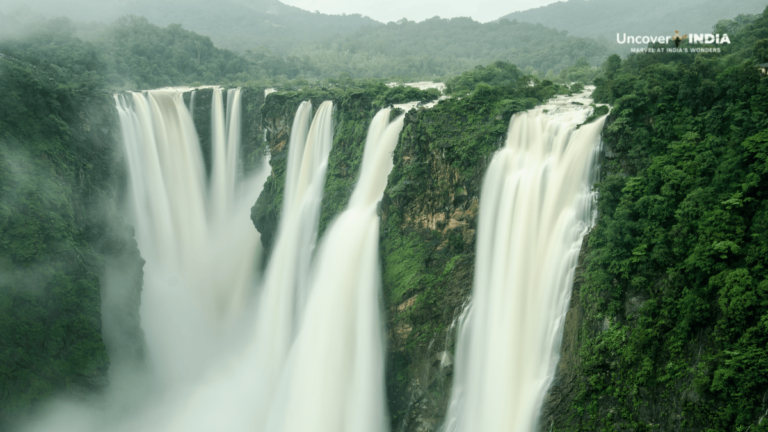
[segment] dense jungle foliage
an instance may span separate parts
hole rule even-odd
[[[728,31],[734,43],[719,54],[639,54],[622,61],[617,55],[606,61],[594,97],[613,106],[603,134],[608,150],[603,165],[605,176],[599,184],[599,219],[589,239],[580,294],[586,313],[582,334],[580,391],[571,409],[571,423],[556,426],[555,430],[642,430],[768,431],[768,261],[768,78],[757,71],[756,63],[768,61],[768,9],[759,16],[719,22],[715,31]]]
[[[33,27],[21,37],[9,39],[0,39],[0,52],[46,72],[51,80],[63,85],[85,85],[91,88],[104,87],[115,89],[147,89],[173,85],[242,83],[261,80],[268,84],[276,83],[269,77],[280,77],[277,82],[297,77],[302,68],[291,59],[287,60],[267,53],[248,52],[245,57],[214,46],[209,38],[186,30],[177,24],[162,28],[149,23],[145,18],[127,16],[119,19],[102,31],[99,37],[92,41],[84,41],[76,36],[76,26],[66,18],[51,20]]]
[[[142,335],[138,325],[138,310],[132,310],[132,305],[137,305],[141,288],[141,261],[131,228],[124,223],[117,210],[116,197],[121,170],[114,146],[115,121],[111,97],[100,92],[99,64],[92,49],[67,39],[58,42],[33,44],[20,51],[28,59],[38,58],[40,66],[16,60],[0,59],[0,181],[0,429],[5,430],[8,421],[35,406],[56,391],[65,391],[69,394],[86,394],[106,387],[110,351],[101,334],[109,318],[102,320],[101,310],[111,310],[103,303],[105,266],[108,259],[119,264],[126,276],[125,302],[115,312],[112,323],[134,341],[119,348],[135,358],[141,357]],[[51,46],[60,43],[70,50],[61,52]]]

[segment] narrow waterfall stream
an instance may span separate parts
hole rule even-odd
[[[563,325],[582,239],[593,223],[593,169],[596,163],[604,117],[577,129],[591,112],[589,94],[585,92],[574,97],[558,97],[535,109],[517,114],[511,119],[506,144],[494,157],[486,173],[481,194],[475,270],[471,305],[460,328],[451,401],[443,428],[444,432],[534,432],[543,399],[553,378],[557,363]]]
[[[347,209],[332,223],[321,242],[313,267],[306,307],[299,332],[292,348],[272,410],[267,430],[271,432],[353,432],[360,431],[383,432],[388,430],[384,376],[384,346],[380,318],[379,294],[381,283],[379,264],[379,218],[376,213],[376,207],[383,194],[389,173],[393,166],[392,155],[404,122],[403,115],[389,123],[390,109],[383,109],[374,117],[368,131],[360,174]]]

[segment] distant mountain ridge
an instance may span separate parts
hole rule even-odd
[[[363,27],[384,25],[374,20],[360,15],[329,15],[311,12],[281,3],[277,0],[104,0],[96,3],[91,0],[70,0],[53,3],[46,0],[25,0],[0,6],[0,15],[43,15],[49,18],[65,15],[74,21],[109,23],[124,15],[137,15],[146,17],[151,23],[161,26],[177,23],[190,30],[210,37],[217,46],[240,51],[258,46],[265,46],[278,53],[284,54],[296,45],[302,45],[317,39],[349,34]]]
[[[640,2],[632,0],[568,0],[533,9],[509,14],[502,17],[504,19],[543,24],[545,26],[568,31],[570,35],[598,38],[603,37],[615,43],[617,33],[632,35],[672,35],[676,29],[682,34],[693,33],[707,33],[718,20],[733,18],[740,14],[757,14],[762,12],[768,4],[765,0],[678,0],[673,2],[666,0],[647,0]]]
[[[436,17],[420,22],[403,20],[376,27],[363,28],[351,34],[330,40],[319,40],[317,44],[302,48],[301,55],[311,58],[322,56],[350,57],[357,53],[375,53],[383,56],[391,62],[397,59],[410,59],[409,63],[431,65],[439,69],[442,75],[458,74],[479,64],[487,64],[500,60],[512,63],[529,73],[537,72],[543,75],[551,71],[556,73],[574,64],[581,58],[594,66],[599,65],[612,53],[609,44],[592,39],[570,36],[558,30],[524,22],[513,23],[506,21],[500,22],[480,23],[469,18],[443,19]]]
[[[383,24],[361,15],[329,15],[310,12],[272,0],[108,0],[92,6],[91,0],[66,0],[45,9],[47,0],[26,0],[21,10],[0,6],[0,39],[6,33],[16,33],[25,26],[19,22],[35,23],[45,17],[65,16],[76,22],[78,37],[89,40],[100,39],[119,17],[127,15],[143,16],[149,23],[162,27],[180,23],[184,29],[209,37],[216,47],[232,50],[261,65],[261,69],[291,78],[333,78],[347,76],[358,78],[438,79],[459,74],[478,65],[486,65],[499,60],[514,63],[527,73],[556,74],[583,58],[590,65],[600,65],[611,52],[609,44],[591,39],[570,36],[559,30],[529,23],[492,22],[483,24],[468,18],[443,19],[436,17],[420,22],[404,20]],[[150,83],[162,77],[136,78],[136,82]],[[135,55],[140,54],[140,47],[127,46]],[[176,28],[171,34],[182,34]]]

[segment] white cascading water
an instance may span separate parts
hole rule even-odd
[[[325,176],[332,143],[332,120],[333,104],[327,100],[319,108],[310,126],[312,103],[304,102],[298,108],[291,131],[287,169],[280,223],[273,252],[267,267],[259,307],[256,342],[260,347],[262,358],[271,357],[268,368],[270,375],[276,374],[284,363],[291,343],[296,334],[307,292],[311,258],[315,248]]]
[[[226,217],[227,210],[232,207],[234,196],[236,176],[238,172],[238,159],[240,148],[241,114],[241,89],[228,89],[227,94],[227,110],[223,110],[223,89],[216,87],[213,91],[212,117],[211,121],[212,131],[212,146],[213,155],[212,159],[211,190],[209,197],[214,220],[218,220]],[[238,113],[238,115],[233,115],[229,113]]]
[[[180,432],[210,431],[319,432],[387,431],[384,377],[384,345],[380,321],[379,221],[376,210],[392,166],[392,154],[403,125],[403,116],[390,123],[390,109],[381,110],[373,119],[366,142],[360,176],[347,209],[329,227],[321,246],[315,251],[321,200],[332,139],[332,102],[322,103],[312,121],[312,105],[306,101],[298,107],[291,134],[281,218],[271,258],[254,303],[248,301],[249,289],[242,289],[243,278],[231,274],[253,274],[253,254],[243,260],[238,242],[250,243],[256,233],[246,216],[247,227],[226,208],[248,208],[238,200],[237,156],[239,148],[240,108],[240,90],[229,90],[224,111],[223,90],[213,89],[211,179],[206,186],[200,147],[180,91],[162,90],[133,95],[133,108],[117,97],[129,161],[139,244],[148,259],[142,316],[152,359],[162,377],[174,366],[192,363],[185,375],[176,370],[161,404],[111,429]],[[193,246],[203,248],[197,255],[187,243],[178,246],[176,236],[157,238],[165,228],[175,235],[177,218],[192,211],[205,231]],[[184,172],[173,185],[193,184],[195,189],[169,188],[167,183],[177,169]],[[165,152],[174,164],[150,163],[151,155]],[[180,125],[157,137],[171,118]],[[178,166],[192,160],[193,171]],[[167,110],[151,111],[152,103]],[[152,174],[143,167],[157,167]],[[248,205],[257,199],[250,193]],[[172,198],[173,194],[196,195]],[[237,330],[247,323],[248,331]],[[199,319],[205,312],[210,319]]]
[[[383,109],[375,116],[369,128],[359,178],[347,208],[329,227],[319,248],[313,267],[309,290],[300,328],[283,373],[276,398],[271,408],[267,432],[382,432],[388,430],[384,376],[384,347],[380,319],[379,218],[376,213],[376,207],[383,194],[389,173],[393,167],[392,154],[403,126],[403,115],[389,123],[390,109]]]
[[[377,114],[370,127],[359,179],[348,208],[329,228],[312,262],[323,185],[330,147],[332,104],[322,104],[310,127],[311,105],[306,101],[297,111],[291,135],[282,214],[277,238],[266,273],[255,319],[255,331],[241,354],[220,368],[202,385],[198,387],[188,404],[176,414],[167,430],[176,432],[213,430],[286,432],[291,431],[328,432],[387,431],[384,377],[384,348],[380,326],[378,248],[378,220],[376,206],[383,193],[392,163],[392,153],[403,124],[402,116],[389,125],[390,110],[383,110]]]
[[[604,118],[576,129],[591,114],[589,92],[573,97],[558,97],[535,109],[512,116],[506,146],[495,155],[486,173],[481,194],[475,273],[472,300],[459,331],[452,394],[447,416],[442,430],[446,432],[534,432],[543,399],[555,373],[565,315],[582,240],[593,222],[593,169],[599,149]]]
[[[223,430],[230,432],[264,431],[279,380],[301,320],[301,311],[308,284],[306,278],[310,271],[310,261],[316,240],[321,201],[329,155],[332,144],[332,123],[333,103],[328,101],[321,104],[313,121],[311,103],[305,102],[299,106],[292,127],[281,218],[275,243],[257,299],[250,315],[251,330],[240,335],[239,348],[228,354],[220,355],[220,360],[183,399],[172,411],[169,421],[162,430],[177,432]],[[214,95],[214,107],[218,104]]]
[[[146,260],[141,314],[152,365],[159,376],[170,383],[193,379],[212,361],[229,324],[236,320],[254,284],[254,267],[259,249],[259,236],[248,219],[250,207],[260,192],[268,172],[264,168],[251,179],[239,179],[237,163],[240,138],[240,89],[229,90],[227,120],[233,126],[227,131],[217,131],[212,140],[212,172],[208,188],[201,149],[191,115],[183,101],[184,88],[156,90],[116,97],[130,176],[130,191],[136,236],[142,255]],[[213,110],[214,124],[225,115],[220,102],[220,89],[216,89]]]

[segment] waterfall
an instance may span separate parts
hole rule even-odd
[[[190,113],[194,118],[195,106],[195,100],[197,91],[193,90],[190,95],[190,100],[189,109]]]
[[[393,166],[392,154],[403,125],[403,115],[390,123],[390,109],[381,110],[373,119],[369,129],[359,178],[347,208],[329,227],[323,240],[315,251],[321,200],[332,141],[332,102],[322,103],[313,119],[311,103],[305,102],[298,106],[291,133],[282,212],[275,245],[263,279],[257,301],[252,310],[251,331],[239,332],[239,348],[231,349],[204,371],[196,382],[180,388],[172,403],[166,405],[161,420],[153,420],[145,430],[180,432],[217,430],[278,432],[299,431],[325,432],[386,431],[388,427],[384,378],[384,347],[380,308],[379,223],[376,208],[383,194],[388,175]],[[217,125],[212,130],[213,165],[209,203],[224,203],[215,195],[230,181],[222,177],[231,175],[220,167],[232,143]],[[212,124],[233,125],[221,116],[222,98],[214,92]]]
[[[514,116],[511,120],[506,145],[496,153],[486,173],[481,192],[476,261],[472,300],[459,331],[452,394],[443,432],[495,431],[532,432],[556,368],[563,325],[582,239],[593,223],[593,170],[598,152],[604,117],[577,129],[590,113],[588,92],[574,97],[559,97],[540,107]]]
[[[402,115],[390,123],[390,109],[383,109],[375,116],[368,131],[360,175],[347,208],[330,226],[318,249],[300,329],[291,350],[270,415],[268,432],[355,432],[359,431],[382,432],[388,430],[386,411],[384,375],[384,349],[380,319],[379,219],[376,213],[376,207],[383,194],[388,176],[393,166],[392,157],[404,120]]]
[[[241,134],[241,89],[228,89],[227,94],[227,105],[226,112],[223,108],[223,90],[216,87],[213,91],[212,114],[211,124],[212,128],[212,162],[210,204],[215,220],[224,217],[225,209],[231,208],[233,201],[233,196],[238,173],[238,164]],[[230,113],[237,113],[237,115],[230,115]]]
[[[321,198],[332,138],[332,103],[322,103],[310,126],[312,105],[305,101],[297,110],[291,134],[282,212],[277,239],[263,282],[252,333],[239,354],[216,369],[175,413],[166,430],[176,432],[217,430],[278,432],[299,431],[322,432],[387,431],[384,374],[384,353],[379,300],[380,278],[378,251],[379,221],[376,210],[392,166],[392,153],[403,125],[403,116],[389,124],[390,109],[381,110],[373,119],[368,134],[359,178],[348,207],[330,226],[314,254]]]
[[[278,356],[276,360],[282,363],[290,342],[294,336],[307,292],[310,262],[316,241],[325,176],[332,143],[332,102],[326,101],[319,108],[310,126],[308,121],[312,110],[311,102],[304,102],[299,106],[294,121],[291,135],[281,218],[275,245],[270,261],[267,266],[263,293],[261,298],[260,329],[269,333],[256,338],[262,340],[272,339],[275,343],[270,352]]]
[[[291,133],[282,212],[275,244],[263,279],[255,291],[254,302],[240,301],[243,306],[239,328],[232,328],[227,336],[232,342],[228,348],[217,350],[217,358],[199,374],[196,381],[176,389],[171,402],[166,404],[160,419],[151,421],[148,431],[187,432],[222,430],[229,432],[263,431],[271,413],[270,408],[300,323],[303,306],[309,284],[307,278],[317,234],[321,200],[332,141],[332,123],[333,104],[329,101],[322,103],[313,119],[311,102],[304,102],[298,108]],[[214,91],[212,118],[212,164],[210,205],[224,205],[231,194],[230,185],[238,183],[236,158],[241,120],[230,112],[237,113],[240,105],[238,90],[228,92],[226,117],[223,108],[223,91]],[[237,234],[247,237],[257,232],[248,220],[248,226]],[[212,213],[214,222],[222,217],[216,211]],[[212,278],[223,276],[210,268]],[[248,206],[257,200],[252,196]]]
[[[214,126],[211,187],[207,188],[203,157],[191,114],[183,102],[183,94],[190,89],[163,89],[115,96],[128,164],[130,183],[131,209],[139,247],[146,260],[141,314],[152,364],[158,376],[169,382],[192,380],[209,364],[229,325],[237,319],[254,284],[254,267],[259,249],[259,236],[248,217],[251,204],[258,196],[269,172],[263,169],[251,178],[239,179],[236,163],[239,153],[241,106],[241,89],[229,90],[227,117],[230,128],[225,131],[216,128],[217,120],[225,115],[220,96],[222,89],[215,89],[212,113]]]
[[[333,138],[333,103],[323,102],[314,116],[311,102],[303,102],[296,111],[290,137],[281,217],[273,250],[262,279],[258,276],[259,236],[248,216],[270,172],[266,167],[249,176],[240,169],[242,90],[212,89],[210,177],[206,175],[201,148],[190,110],[196,102],[193,92],[188,109],[182,96],[192,89],[164,89],[115,95],[129,175],[129,205],[139,247],[146,261],[141,313],[155,386],[144,404],[97,420],[87,411],[69,431],[252,432],[387,432],[388,426],[384,377],[384,338],[381,325],[378,204],[393,166],[392,155],[404,123],[404,115],[390,122],[391,110],[379,110],[369,126],[359,177],[346,209],[332,222],[318,245],[318,227],[323,190]],[[592,184],[604,118],[577,128],[591,112],[587,93],[572,97],[559,97],[540,107],[512,117],[505,146],[494,155],[482,185],[473,296],[466,310],[459,315],[454,385],[443,432],[533,431],[544,396],[554,376],[565,314],[582,239],[594,222]],[[59,430],[62,423],[52,420],[39,430]]]
[[[298,330],[308,287],[308,277],[318,229],[321,202],[329,156],[333,139],[332,102],[328,101],[321,104],[310,126],[312,107],[311,102],[303,102],[297,109],[290,138],[282,212],[275,244],[265,275],[256,318],[255,334],[251,342],[247,357],[252,359],[245,374],[261,389],[253,396],[253,407],[249,407],[252,430],[261,430],[266,423],[275,387],[286,362],[289,351]]]

